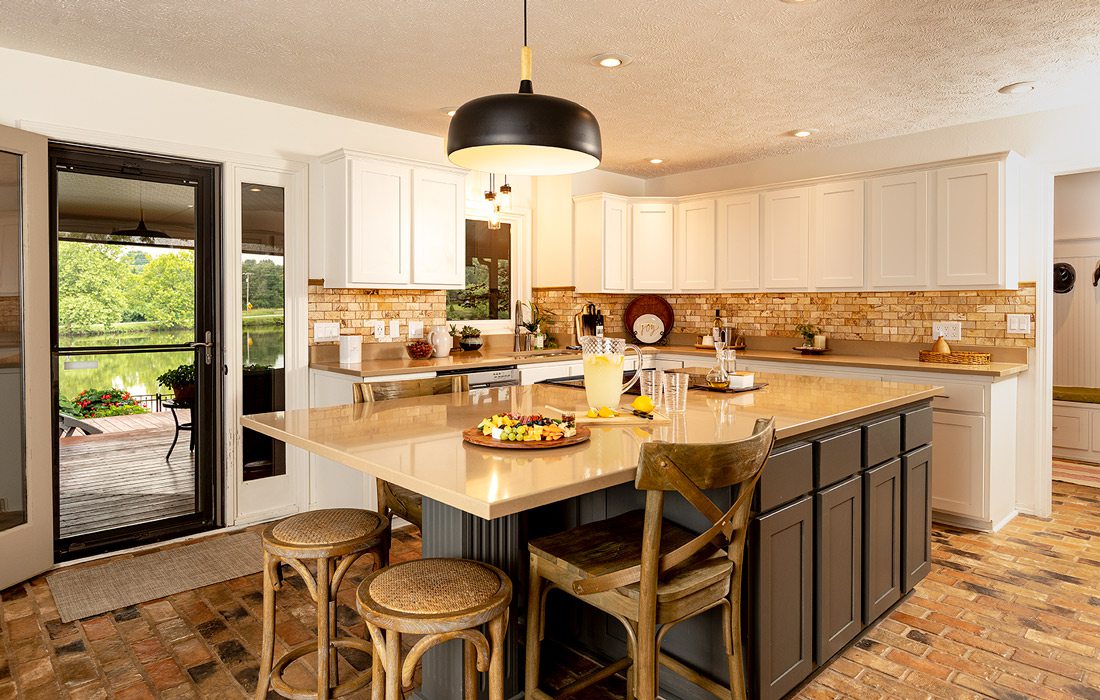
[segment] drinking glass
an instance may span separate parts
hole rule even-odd
[[[657,369],[644,369],[639,371],[640,383],[640,390],[641,394],[648,397],[653,400],[655,406],[661,406],[663,397],[664,374],[663,370]]]
[[[672,413],[685,413],[690,382],[690,375],[684,372],[669,372],[664,374],[664,405],[667,412]]]

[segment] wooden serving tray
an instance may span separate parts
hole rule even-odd
[[[655,411],[652,419],[643,418],[635,415],[629,411],[623,411],[617,416],[610,418],[590,418],[583,412],[575,414],[575,422],[579,428],[582,424],[587,425],[605,426],[648,425],[661,425],[671,423],[671,419],[667,416]]]
[[[692,389],[699,389],[719,393],[741,393],[759,390],[769,385],[766,383],[757,383],[749,387],[741,388],[717,388],[704,384],[691,386]]]
[[[531,441],[527,442],[494,440],[491,436],[483,435],[481,430],[475,427],[464,430],[462,436],[464,441],[476,445],[494,448],[511,449],[548,449],[562,447],[582,443],[590,439],[591,430],[577,424],[575,436],[552,441]]]

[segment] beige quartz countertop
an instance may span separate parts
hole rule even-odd
[[[567,387],[536,385],[478,390],[467,393],[270,413],[243,417],[240,424],[316,454],[389,481],[466,512],[489,520],[632,481],[641,443],[652,440],[698,443],[733,440],[749,436],[757,418],[775,416],[779,439],[788,439],[936,396],[941,387],[914,384],[758,373],[757,378],[769,386],[757,391],[728,395],[696,390],[689,393],[688,410],[669,424],[608,427],[592,426],[592,440],[578,445],[542,450],[515,450],[469,445],[462,441],[461,433],[485,417],[502,412],[525,414],[545,412],[547,405],[580,411],[584,409],[584,391]]]
[[[408,358],[368,360],[358,364],[342,365],[336,362],[312,362],[310,368],[360,377],[371,377],[459,369],[477,370],[504,366],[578,360],[580,353],[558,351],[518,353],[459,352],[444,358],[432,358],[425,360],[413,360]],[[1027,371],[1025,363],[995,362],[988,365],[962,365],[921,362],[914,358],[835,353],[820,355],[804,355],[791,351],[759,350],[750,349],[738,352],[738,357],[748,360],[774,361],[877,369],[995,377],[1007,377]],[[702,365],[707,365],[715,353],[711,350],[701,350],[691,346],[653,346],[641,348],[645,354],[670,354],[698,356]]]

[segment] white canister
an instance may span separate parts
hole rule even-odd
[[[358,335],[345,335],[341,334],[339,340],[339,364],[357,364],[362,362],[362,336]]]

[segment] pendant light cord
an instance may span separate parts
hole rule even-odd
[[[527,47],[528,41],[528,33],[527,24],[528,20],[527,15],[527,0],[524,0],[523,7],[524,22],[523,23],[523,45]]]

